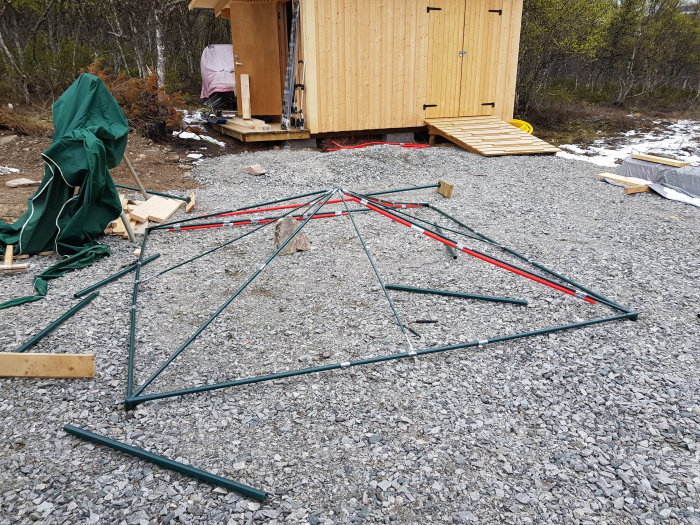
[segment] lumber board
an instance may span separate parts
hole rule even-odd
[[[240,79],[241,113],[243,119],[251,119],[251,102],[250,95],[249,74],[241,74]]]
[[[233,137],[245,143],[250,142],[257,142],[287,140],[299,140],[311,138],[309,129],[302,130],[298,129],[288,130],[282,130],[279,123],[271,124],[271,130],[267,131],[261,131],[228,122],[224,124],[211,124],[212,127],[222,134]]]
[[[651,155],[641,154],[632,154],[632,159],[642,160],[655,163],[672,166],[673,167],[684,167],[692,165],[690,162],[683,161],[661,157]]]
[[[94,354],[52,354],[30,353],[2,352],[0,356],[0,377],[30,377],[53,378],[94,378]]]
[[[14,253],[14,246],[9,244],[5,246],[4,262],[4,266],[8,267],[12,266]]]
[[[251,118],[250,119],[246,119],[238,117],[227,118],[227,121],[237,125],[243,126],[262,131],[269,131],[271,128],[270,124],[267,124],[264,120]]]
[[[609,180],[625,186],[624,191],[625,194],[630,194],[650,191],[649,181],[639,178],[622,176],[620,175],[608,173],[602,173],[597,175],[596,174],[596,179],[607,179]]]
[[[196,197],[195,192],[193,192],[188,196],[190,200],[187,203],[185,207],[185,212],[187,213],[191,212],[194,208],[196,204]]]
[[[152,196],[141,205],[130,212],[130,218],[139,222],[145,222],[149,220],[157,222],[163,222],[173,215],[184,203],[184,201],[157,196]]]

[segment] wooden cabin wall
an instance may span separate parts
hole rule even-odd
[[[409,0],[302,0],[302,29],[307,71],[306,116],[311,133],[353,130],[412,127],[424,126],[424,104],[427,74],[427,39],[428,19],[425,1]]]

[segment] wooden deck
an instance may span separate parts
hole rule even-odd
[[[554,154],[560,150],[556,147],[525,132],[495,117],[486,116],[482,117],[462,117],[426,119],[428,130],[431,140],[438,135],[472,152],[487,156],[538,154]]]
[[[291,130],[281,130],[281,123],[273,123],[269,124],[271,129],[267,130],[259,130],[229,122],[222,124],[210,124],[215,130],[221,133],[235,138],[243,142],[280,141],[310,139],[310,134],[309,130],[301,130],[297,129]]]

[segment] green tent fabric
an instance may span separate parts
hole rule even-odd
[[[53,269],[64,268],[63,273],[92,264],[98,258],[109,254],[108,246],[96,251],[84,251],[88,247],[95,246],[97,237],[102,234],[108,223],[117,218],[121,211],[120,201],[109,170],[120,163],[127,143],[128,123],[124,114],[116,101],[100,79],[90,74],[82,74],[53,105],[54,136],[51,145],[42,155],[45,162],[44,176],[38,189],[28,201],[28,209],[14,224],[0,223],[0,249],[3,254],[5,245],[15,245],[15,254],[32,254],[52,250],[63,256],[75,256],[82,253],[84,265],[75,260],[65,269],[62,261],[47,271],[55,278]],[[19,304],[37,299],[27,297],[9,302]],[[36,288],[37,281],[34,286],[42,297],[46,292],[46,284]]]

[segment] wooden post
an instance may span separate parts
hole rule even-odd
[[[239,108],[242,118],[247,120],[251,118],[250,94],[249,75],[247,74],[241,74],[240,77],[240,108]]]

